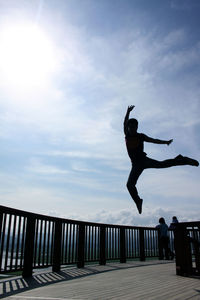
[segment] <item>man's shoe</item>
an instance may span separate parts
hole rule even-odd
[[[199,162],[196,160],[192,159],[188,157],[183,157],[184,159],[189,165],[198,167],[199,166]]]
[[[188,157],[184,156],[183,157],[180,153],[179,155],[175,157],[176,160],[181,161],[186,164],[189,165],[193,166],[197,166],[197,167],[199,166],[199,162],[198,161]]]

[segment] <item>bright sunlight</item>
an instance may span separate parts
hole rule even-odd
[[[0,68],[6,85],[11,88],[15,87],[23,89],[44,85],[54,70],[55,66],[55,60],[53,46],[49,38],[38,26],[30,24],[24,24],[22,25],[14,25],[9,27],[5,27],[0,30]]]

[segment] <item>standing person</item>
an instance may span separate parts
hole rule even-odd
[[[172,218],[172,222],[170,224],[169,229],[171,229],[173,233],[171,236],[171,237],[173,240],[173,246],[174,244],[174,232],[176,228],[176,226],[179,222],[176,216],[173,216]],[[173,255],[174,257],[174,252]]]
[[[147,157],[147,155],[144,151],[144,142],[159,144],[165,144],[169,146],[172,142],[172,139],[168,140],[164,140],[156,139],[150,137],[142,133],[137,133],[138,125],[138,121],[133,118],[129,119],[129,115],[132,110],[136,106],[132,105],[127,108],[127,110],[124,121],[124,131],[127,149],[127,151],[132,163],[132,168],[128,179],[127,186],[129,192],[132,198],[136,204],[139,214],[143,213],[142,212],[142,206],[143,200],[139,196],[136,188],[136,184],[139,177],[144,169],[151,168],[166,168],[174,166],[182,165],[186,165],[197,166],[199,165],[198,161],[190,158],[179,155],[172,159],[169,159],[162,161],[155,160]]]
[[[167,260],[169,259],[169,255],[170,255],[172,260],[174,258],[174,254],[169,247],[169,243],[168,228],[167,223],[166,225],[165,220],[162,216],[159,220],[159,225],[156,226],[157,230],[158,228],[158,232],[159,242],[158,240],[159,246],[159,259],[164,259],[164,255]],[[163,252],[164,249],[164,254]]]
[[[169,229],[175,230],[177,222],[178,224],[179,222],[176,216],[173,216],[172,218],[172,222],[169,227]]]

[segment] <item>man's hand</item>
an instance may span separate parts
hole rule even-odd
[[[133,105],[129,106],[128,107],[127,112],[129,112],[129,113],[133,110],[135,106]]]
[[[165,143],[169,146],[173,141],[173,139],[172,139],[168,141]]]

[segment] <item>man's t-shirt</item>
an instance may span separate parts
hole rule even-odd
[[[158,228],[160,232],[160,237],[168,237],[168,228],[167,224],[160,224],[155,227]]]
[[[141,133],[137,133],[133,136],[132,136],[128,134],[125,137],[126,145],[129,157],[130,157],[131,161],[135,161],[142,160],[145,156],[146,158],[146,154],[144,151],[144,139],[145,135]]]

